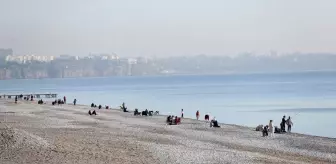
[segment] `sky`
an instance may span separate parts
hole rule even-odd
[[[252,52],[256,53],[274,51],[286,53],[295,52],[323,52],[336,53],[336,18],[336,0],[200,0],[57,0],[0,0],[0,48],[12,48],[15,54],[22,55],[26,54],[55,55],[66,54],[83,56],[92,53],[115,53],[121,56],[156,56],[161,57],[181,55],[196,55],[200,54],[219,55],[230,55],[245,52]]]

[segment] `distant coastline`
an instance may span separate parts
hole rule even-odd
[[[293,71],[289,71],[269,72],[235,72],[215,73],[172,73],[166,74],[146,75],[133,75],[125,76],[127,75],[113,76],[88,76],[68,77],[53,77],[55,78],[49,77],[29,78],[23,78],[5,79],[0,79],[1,80],[33,80],[56,79],[73,79],[98,78],[103,78],[122,77],[153,77],[180,76],[217,76],[236,75],[268,75],[280,74],[278,75],[285,74],[299,74],[303,73],[307,74],[312,73],[336,73],[336,69],[334,70],[313,70]]]

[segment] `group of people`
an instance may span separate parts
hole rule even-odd
[[[66,104],[67,99],[66,98],[64,95],[63,100],[61,99],[57,99],[59,100],[55,99],[55,101],[52,102],[52,105],[56,105],[57,103],[57,105]],[[77,101],[77,99],[74,99],[73,101],[73,105],[76,105]]]
[[[38,102],[38,104],[41,104],[39,105],[44,104],[43,100],[41,98]]]
[[[214,116],[212,120],[211,118],[210,125],[210,127],[220,127],[218,124],[218,122]],[[200,113],[198,109],[196,112],[196,118],[198,121],[200,117]],[[210,120],[210,115],[208,114],[207,113],[204,117],[205,120],[208,121]],[[185,110],[181,109],[181,118],[185,117],[184,116],[184,111]]]
[[[268,125],[267,125],[263,127],[259,125],[257,128],[257,130],[262,130],[262,136],[268,136],[270,134],[271,137],[275,136],[274,135],[274,133],[286,133],[286,131],[285,129],[287,124],[287,132],[291,132],[291,129],[293,125],[290,115],[287,120],[285,115],[283,117],[280,124],[280,129],[273,124],[273,120],[270,120]]]
[[[176,125],[180,123],[181,122],[181,118],[178,117],[173,115],[169,115],[167,118],[166,122],[170,125]]]
[[[289,116],[287,120],[286,121],[286,116],[283,116],[282,120],[280,124],[281,130],[281,132],[286,132],[285,128],[286,129],[285,125],[286,126],[287,124],[287,131],[290,132],[291,132],[291,129],[293,125],[293,123],[290,116]]]

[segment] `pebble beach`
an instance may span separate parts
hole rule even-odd
[[[0,100],[0,164],[22,163],[37,164],[71,164],[75,163],[100,164],[136,164],[140,163],[163,164],[196,164],[253,163],[282,163],[291,164],[312,163],[316,164],[331,163],[336,163],[336,139],[292,133],[288,134],[275,134],[275,137],[262,137],[261,132],[257,132],[254,128],[240,126],[236,125],[220,124],[221,128],[210,128],[209,123],[185,118],[180,125],[166,125],[166,116],[161,115],[153,116],[133,116],[133,113],[124,113],[117,109],[96,109],[97,115],[88,115],[89,106],[81,105],[53,105],[49,104],[39,105],[35,102],[19,102],[15,104],[13,100]]]

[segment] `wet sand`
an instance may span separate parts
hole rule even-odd
[[[183,119],[181,125],[166,125],[164,116],[154,116],[150,117],[140,116],[135,116],[131,113],[124,113],[119,110],[97,110],[98,116],[89,116],[87,113],[90,108],[86,106],[63,105],[59,106],[33,104],[29,102],[20,102],[16,104],[0,99],[0,164],[25,163],[43,164],[74,163],[109,163],[113,164],[160,163],[174,164],[179,163],[193,164],[204,163],[283,163],[336,163],[336,139],[298,134],[275,134],[275,138],[267,137],[261,137],[261,132],[256,132],[251,128],[234,125],[221,124],[221,128],[210,128],[208,123],[191,119]]]

